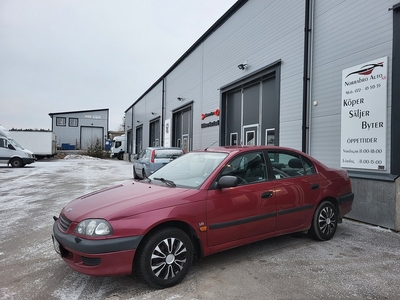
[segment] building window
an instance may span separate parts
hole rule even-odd
[[[69,118],[69,126],[72,127],[78,127],[78,118]]]
[[[230,136],[230,145],[233,146],[238,145],[238,134],[236,133],[231,133]]]
[[[56,120],[56,125],[59,126],[66,126],[66,118],[64,117],[57,117]]]

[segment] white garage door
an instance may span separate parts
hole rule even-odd
[[[101,127],[81,127],[81,149],[85,150],[86,149],[87,149],[89,145],[93,144],[94,145],[95,144],[97,139],[100,141],[102,148],[104,148],[104,129]]]

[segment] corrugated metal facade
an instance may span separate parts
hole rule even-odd
[[[101,138],[103,148],[107,137],[108,129],[109,109],[100,109],[98,110],[91,110],[79,111],[65,112],[51,113],[49,114],[52,119],[52,131],[57,135],[57,145],[61,147],[64,144],[69,144],[77,149],[86,149],[93,139],[97,138]],[[65,120],[65,124],[57,123],[57,120]]]
[[[293,1],[254,0],[250,1],[240,0],[172,66],[169,70],[126,111],[133,129],[142,125],[143,132],[142,145],[149,145],[149,123],[157,116],[161,117],[160,136],[165,140],[165,123],[175,127],[183,120],[177,118],[183,108],[191,110],[191,149],[206,148],[215,143],[219,145],[224,138],[226,123],[222,124],[229,104],[223,105],[231,87],[243,92],[249,83],[270,66],[276,70],[276,93],[279,114],[276,128],[278,133],[276,144],[305,150],[329,166],[340,167],[341,142],[342,71],[350,67],[383,57],[388,57],[388,81],[387,107],[381,107],[387,110],[387,151],[386,170],[351,170],[356,196],[354,208],[350,217],[400,230],[400,212],[396,213],[396,207],[400,207],[400,201],[395,191],[398,185],[395,181],[398,176],[391,173],[393,142],[391,128],[392,102],[393,8],[400,0],[332,1],[315,0]],[[206,121],[201,118],[202,114],[207,114],[221,108],[221,116],[210,114]],[[308,12],[310,31],[305,30]],[[371,198],[371,185],[378,194]],[[266,102],[253,109],[265,109]],[[238,69],[239,64],[246,64],[248,68]],[[176,146],[176,136],[170,146]],[[311,39],[309,44],[305,43],[306,37]],[[202,126],[209,121],[212,126]],[[134,129],[133,141],[137,143]]]

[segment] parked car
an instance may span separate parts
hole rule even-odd
[[[157,170],[176,158],[184,154],[183,149],[179,148],[150,147],[145,149],[140,152],[138,158],[134,161],[133,168],[133,175],[134,179],[143,179],[149,176]]]
[[[148,285],[155,288],[170,287],[180,282],[188,272],[194,258],[199,258],[221,251],[279,235],[301,232],[307,232],[317,240],[330,240],[334,235],[338,224],[351,209],[354,196],[346,170],[329,168],[308,155],[293,149],[269,146],[231,147],[221,147],[190,152],[174,160],[143,180],[130,182],[86,195],[72,201],[63,208],[58,218],[54,216],[53,237],[55,249],[72,269],[87,275],[104,276],[130,274],[134,269]]]

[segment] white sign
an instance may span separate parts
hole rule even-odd
[[[386,144],[387,122],[387,68],[388,58],[385,57],[346,69],[342,71],[341,128],[341,167],[352,168],[382,170],[386,170]]]
[[[166,119],[164,125],[164,147],[171,147],[171,119]]]

